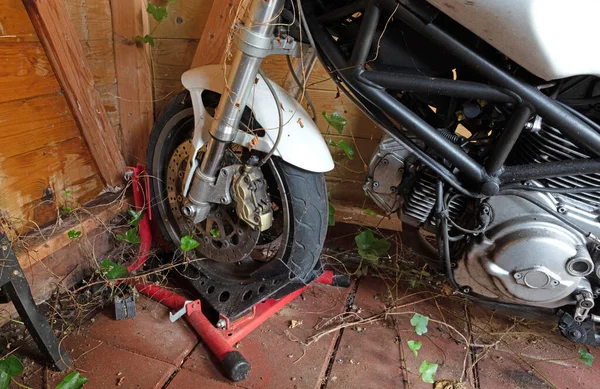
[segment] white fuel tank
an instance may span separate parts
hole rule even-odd
[[[593,75],[600,76],[600,45],[596,40],[599,34],[600,0],[427,0],[427,1],[483,39],[521,66],[539,77],[548,81],[576,75]]]

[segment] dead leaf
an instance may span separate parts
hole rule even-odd
[[[304,126],[301,118],[300,117],[297,121],[297,123],[301,126],[299,127],[304,128]]]
[[[120,377],[117,381],[117,386],[121,386],[124,382],[125,381],[125,377]]]
[[[300,325],[302,325],[302,321],[290,320],[290,323],[288,327],[290,328],[294,328]]]
[[[439,380],[441,381],[436,381],[435,384],[434,389],[467,389],[467,388],[463,383],[450,380]]]

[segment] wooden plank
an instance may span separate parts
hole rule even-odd
[[[185,71],[189,70],[193,59],[195,50],[198,44],[198,40],[178,39],[155,39],[155,45],[152,52],[155,80],[180,80],[182,75]]]
[[[4,160],[14,156],[50,146],[81,135],[63,95],[55,94],[26,99],[0,103],[0,118],[4,118],[0,135],[0,142],[3,146],[0,150],[0,159]]]
[[[90,40],[88,41],[82,41],[81,44],[84,54],[86,62],[93,77],[93,79],[96,85],[112,84],[116,84],[115,64],[113,43],[112,40]]]
[[[0,0],[0,8],[2,11],[0,14],[0,42],[4,43],[11,42],[21,42],[38,41],[37,36],[21,0]]]
[[[160,22],[156,22],[153,18],[150,18],[150,31],[152,31],[152,36],[156,39],[187,39],[200,40],[203,29],[208,19],[213,2],[213,0],[204,0],[182,1],[167,2],[164,0],[150,0],[150,2],[158,6],[163,6],[167,7],[168,17]],[[216,0],[219,2],[226,2],[223,0]]]
[[[63,193],[67,189],[71,190],[73,201],[81,204],[97,196],[104,186],[102,182],[96,178],[98,173],[83,139],[76,137],[62,142],[4,159],[0,161],[0,184],[2,188],[0,195],[0,207],[6,220],[20,232],[30,229],[35,226],[29,221],[34,221],[38,224],[48,223],[56,217],[63,205],[55,202],[57,194]]]
[[[102,103],[109,118],[111,124],[116,135],[119,146],[121,145],[120,141],[121,137],[120,130],[119,101],[118,91],[118,87],[116,83],[112,84],[96,85],[96,89],[100,96]]]
[[[376,228],[399,231],[402,231],[402,225],[396,214],[388,216],[378,214],[375,216],[365,214],[364,209],[351,203],[345,203],[333,200],[331,202],[335,209],[335,218],[336,222],[340,222]],[[369,210],[378,211],[375,207]]]
[[[154,89],[155,103],[154,108],[157,115],[160,113],[164,106],[168,104],[168,102],[180,92],[184,89],[183,85],[182,85],[180,80],[170,80],[156,79],[154,85]]]
[[[82,49],[72,24],[69,20],[64,2],[60,1],[50,2],[46,1],[24,0],[25,6],[57,77],[62,86],[74,117],[78,123],[101,174],[108,185],[121,185],[125,164],[117,145],[115,136],[98,94],[94,87],[93,77],[86,63]]]
[[[153,120],[152,74],[149,63],[150,57],[148,45],[135,44],[130,39],[138,35],[143,36],[149,33],[148,19],[144,0],[111,0],[112,17],[114,32],[114,46],[117,81],[120,99],[119,108],[122,137],[121,151],[128,165],[145,162],[145,155]]]
[[[60,87],[54,75],[53,69],[48,60],[41,44],[37,42],[25,42],[17,43],[5,42],[0,40],[0,63],[2,67],[2,77],[0,77],[0,103],[20,99],[24,99],[36,96],[56,93],[60,91]]]
[[[96,40],[105,40],[112,41],[113,37],[112,30],[112,23],[111,10],[109,0],[89,0],[85,1],[79,0],[62,0],[65,2],[69,17],[72,23],[78,38],[85,41]]]
[[[223,57],[227,42],[230,36],[229,33],[234,22],[236,14],[240,5],[244,0],[215,0],[212,5],[207,22],[202,31],[202,34],[192,62],[192,68],[210,64],[220,63]]]

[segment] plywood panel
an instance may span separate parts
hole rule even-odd
[[[109,0],[64,0],[69,14],[69,18],[73,24],[77,35],[79,39],[87,41],[92,40],[105,40],[112,41],[112,25],[111,12]]]
[[[160,24],[152,19],[150,21],[150,31],[153,31],[152,35],[156,38],[200,39],[204,26],[206,23],[213,1],[211,0],[198,0],[188,1],[184,0],[171,2],[164,0],[151,0],[151,2],[158,6],[166,6],[169,14]],[[229,1],[227,0],[216,0],[219,1]]]
[[[19,228],[24,228],[24,223],[22,219],[31,217],[38,223],[43,223],[53,219],[48,216],[47,209],[43,211],[31,209],[33,205],[52,199],[54,193],[63,193],[65,189],[70,189],[74,200],[80,203],[87,201],[99,194],[103,186],[97,175],[97,170],[83,139],[76,137],[54,144],[50,144],[42,148],[0,160],[0,208],[5,216]]]
[[[80,136],[80,132],[62,95],[57,94],[37,97],[25,100],[17,100],[0,104],[0,118],[3,118],[2,129],[0,133],[0,159],[4,160],[14,156],[57,144],[71,138]]]
[[[0,0],[0,8],[2,11],[0,14],[0,42],[4,43],[9,42],[36,41],[38,40],[32,24],[24,8],[21,0]]]
[[[51,66],[40,43],[36,42],[5,42],[0,39],[0,91],[0,103],[18,99],[23,99],[36,96],[57,93],[60,89],[59,84],[56,80]]]
[[[86,62],[92,74],[94,82],[97,84],[116,84],[116,80],[114,54],[113,43],[111,40],[89,40],[80,42],[85,56]]]
[[[155,39],[155,46],[152,50],[152,54],[154,69],[154,75],[155,79],[164,80],[180,80],[183,73],[190,69],[191,64],[198,42],[197,40],[179,39]]]

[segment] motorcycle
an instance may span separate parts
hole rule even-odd
[[[597,346],[600,342],[594,326],[600,319],[594,309],[600,288],[600,48],[583,38],[594,34],[594,17],[600,10],[599,2],[576,0],[564,6],[562,2],[542,0],[253,0],[235,34],[236,50],[230,65],[212,65],[190,70],[181,77],[186,89],[165,106],[152,131],[146,166],[152,180],[153,210],[162,233],[174,248],[186,235],[197,240],[196,256],[207,259],[193,262],[192,286],[221,314],[234,319],[268,297],[279,298],[315,280],[323,271],[319,258],[327,228],[328,202],[324,174],[334,167],[328,148],[312,118],[296,99],[270,80],[260,70],[261,61],[268,55],[281,54],[299,58],[312,49],[337,86],[386,133],[370,161],[364,189],[386,214],[398,213],[412,241],[434,255],[457,293],[484,305],[509,309],[522,314],[535,312],[556,317],[561,333],[573,342]],[[421,238],[428,233],[436,234],[436,248]]]

